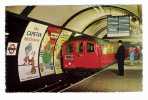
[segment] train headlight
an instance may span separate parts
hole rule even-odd
[[[69,62],[68,65],[71,65],[71,62]]]

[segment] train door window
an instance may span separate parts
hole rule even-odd
[[[73,52],[73,48],[72,44],[68,44],[66,48],[67,53],[69,54]]]
[[[87,46],[87,52],[94,52],[94,44],[93,43],[89,43],[88,41]]]
[[[82,53],[83,51],[83,42],[79,42],[77,48],[78,53]]]

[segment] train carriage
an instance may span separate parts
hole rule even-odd
[[[89,37],[79,36],[80,37],[75,37],[66,42],[62,45],[62,60],[63,68],[66,69],[100,69],[106,66],[106,65],[113,64],[111,63],[115,62],[115,56],[117,45],[108,41],[94,38],[93,37]]]

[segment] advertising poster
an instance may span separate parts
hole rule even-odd
[[[49,26],[48,29],[48,34],[50,37],[50,43],[52,46],[53,48],[55,46],[58,38],[61,32],[61,29],[53,26]]]
[[[51,42],[50,35],[49,36],[48,32],[46,32],[42,42],[41,44],[40,53],[39,62],[39,66],[41,74],[41,76],[45,76],[48,75],[56,73],[54,71],[53,59],[53,55],[52,46],[50,42]]]
[[[60,44],[60,43],[57,42],[59,41],[61,34],[61,29],[56,27],[50,26],[48,28],[48,34],[50,37],[51,53],[53,54],[52,58],[53,60],[55,73],[58,74],[57,69],[59,69],[61,74],[62,70],[61,67],[58,67],[62,65],[58,65],[61,63],[57,63],[55,62],[56,58],[55,60],[56,56],[55,58],[56,54],[55,55],[56,46]]]
[[[38,23],[32,22],[30,22],[27,27],[21,41],[19,49],[18,58],[18,69],[20,81],[25,81],[33,79],[38,78],[40,77],[39,70],[38,60],[40,44],[41,44],[41,41],[44,35],[46,30],[47,30],[47,26],[45,25],[43,25]]]
[[[56,45],[54,52],[54,58],[55,70],[56,74],[58,74],[62,73],[62,67],[61,69],[62,65],[61,67],[61,62],[60,58],[61,60],[60,56],[60,52],[62,44],[69,39],[72,33],[72,32],[65,30],[63,30],[58,39]]]
[[[16,55],[17,45],[19,44],[12,42],[8,42],[7,51],[7,55],[10,56],[15,56]]]

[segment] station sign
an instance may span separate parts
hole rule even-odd
[[[108,27],[107,30],[108,30],[107,33],[107,37],[120,37],[129,36],[130,34],[130,17],[128,16],[109,16],[107,19],[107,24],[108,22],[107,27]]]
[[[17,47],[18,44],[13,42],[8,42],[7,51],[7,55],[10,56],[15,56],[16,55]]]

